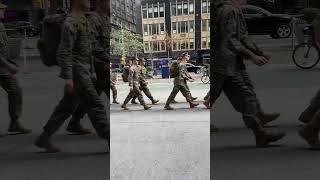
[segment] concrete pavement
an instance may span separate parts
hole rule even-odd
[[[299,115],[309,103],[310,100],[319,88],[320,81],[317,77],[319,73],[319,68],[307,71],[301,70],[293,66],[287,65],[270,65],[262,68],[250,67],[249,69],[252,78],[256,86],[258,97],[261,99],[262,105],[266,111],[272,112],[276,111],[282,113],[278,121],[270,125],[277,125],[283,130],[287,132],[287,137],[277,143],[273,147],[260,149],[255,148],[253,136],[251,132],[245,128],[240,115],[234,111],[230,104],[223,95],[216,104],[216,106],[211,114],[211,118],[221,130],[220,132],[211,134],[211,178],[215,180],[235,179],[242,180],[254,179],[265,180],[282,180],[284,179],[297,180],[303,179],[314,180],[318,179],[318,164],[320,160],[319,152],[314,152],[309,150],[307,145],[297,134],[298,127],[300,124],[297,119]]]

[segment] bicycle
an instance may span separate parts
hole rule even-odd
[[[205,84],[211,83],[210,82],[210,76],[208,70],[209,69],[204,69],[203,72],[203,76],[202,74],[201,81]]]
[[[292,57],[294,64],[298,67],[302,69],[310,69],[314,67],[319,63],[320,59],[320,52],[319,48],[316,44],[315,39],[315,33],[312,26],[310,25],[305,27],[303,31],[304,35],[306,38],[306,42],[304,42],[296,46],[293,52]]]

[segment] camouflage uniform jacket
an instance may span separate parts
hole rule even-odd
[[[174,84],[177,85],[185,85],[187,80],[189,79],[193,79],[192,78],[188,73],[186,66],[184,63],[179,63],[179,73],[174,79]]]
[[[214,31],[215,35],[212,43],[213,57],[213,72],[216,72],[227,75],[234,75],[234,73],[240,70],[244,70],[245,66],[243,60],[249,58],[250,51],[258,55],[263,55],[263,52],[252,42],[248,36],[246,23],[243,15],[240,9],[235,7],[228,1],[224,1],[219,5],[220,7],[216,9],[215,24],[216,28]]]
[[[129,83],[129,86],[138,85],[142,78],[143,78],[141,72],[141,67],[138,65],[133,65],[130,67],[128,79]]]
[[[89,72],[90,70],[91,56],[92,48],[90,38],[90,29],[86,17],[80,17],[72,15],[68,15],[64,23],[62,31],[60,44],[57,53],[57,59],[61,68],[60,77],[64,79],[73,79],[73,70],[75,67],[84,69]]]
[[[7,42],[8,40],[5,28],[3,24],[3,23],[0,22],[0,75],[6,74],[10,73],[9,72],[5,66],[5,65],[9,63],[8,60],[8,55]]]
[[[110,62],[109,58],[110,44],[110,35],[111,29],[109,21],[109,17],[105,17],[94,12],[89,14],[88,19],[92,33],[92,37],[93,55],[95,57],[95,61],[103,62],[104,63],[109,64]]]

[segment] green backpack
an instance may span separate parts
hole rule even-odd
[[[43,36],[39,40],[37,44],[37,47],[39,51],[41,59],[43,64],[49,67],[54,66],[58,66],[58,63],[56,57],[57,52],[60,42],[61,36],[61,32],[64,20],[65,20],[67,15],[65,14],[54,14],[56,15],[51,15],[46,17],[43,22]]]
[[[170,77],[173,78],[177,77],[179,74],[179,65],[180,63],[176,60],[172,61],[172,62],[170,66]]]

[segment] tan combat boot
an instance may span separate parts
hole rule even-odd
[[[154,100],[153,99],[152,104],[155,105],[161,101],[157,100]]]
[[[151,109],[152,106],[144,105],[144,110],[148,110]]]
[[[302,127],[299,131],[299,135],[310,145],[311,149],[316,150],[320,150],[319,132],[320,128],[320,112],[317,112],[313,119],[307,124]]]
[[[270,143],[275,142],[281,139],[285,136],[285,133],[283,132],[268,132],[263,129],[260,127],[258,128],[253,130],[255,136],[256,144],[257,147],[267,147]]]
[[[32,130],[24,128],[18,120],[14,120],[16,121],[11,121],[8,129],[8,132],[15,133],[27,134],[32,132]]]
[[[194,101],[198,99],[197,97],[191,97],[191,100]]]
[[[174,108],[169,105],[171,104],[166,104],[164,108],[167,110],[176,110]]]
[[[207,99],[203,104],[205,105],[207,109],[210,109],[211,108],[210,103]]]
[[[190,108],[194,108],[200,104],[197,103],[189,102],[190,106]]]
[[[262,111],[257,114],[257,118],[260,120],[260,124],[263,126],[264,126],[269,123],[275,120],[280,117],[280,113],[266,113]]]
[[[35,144],[37,147],[42,148],[46,150],[46,153],[54,153],[61,152],[61,150],[53,145],[50,140],[50,135],[46,132],[44,132],[36,139]]]
[[[129,110],[125,104],[124,104],[120,107],[123,108],[125,110]]]

